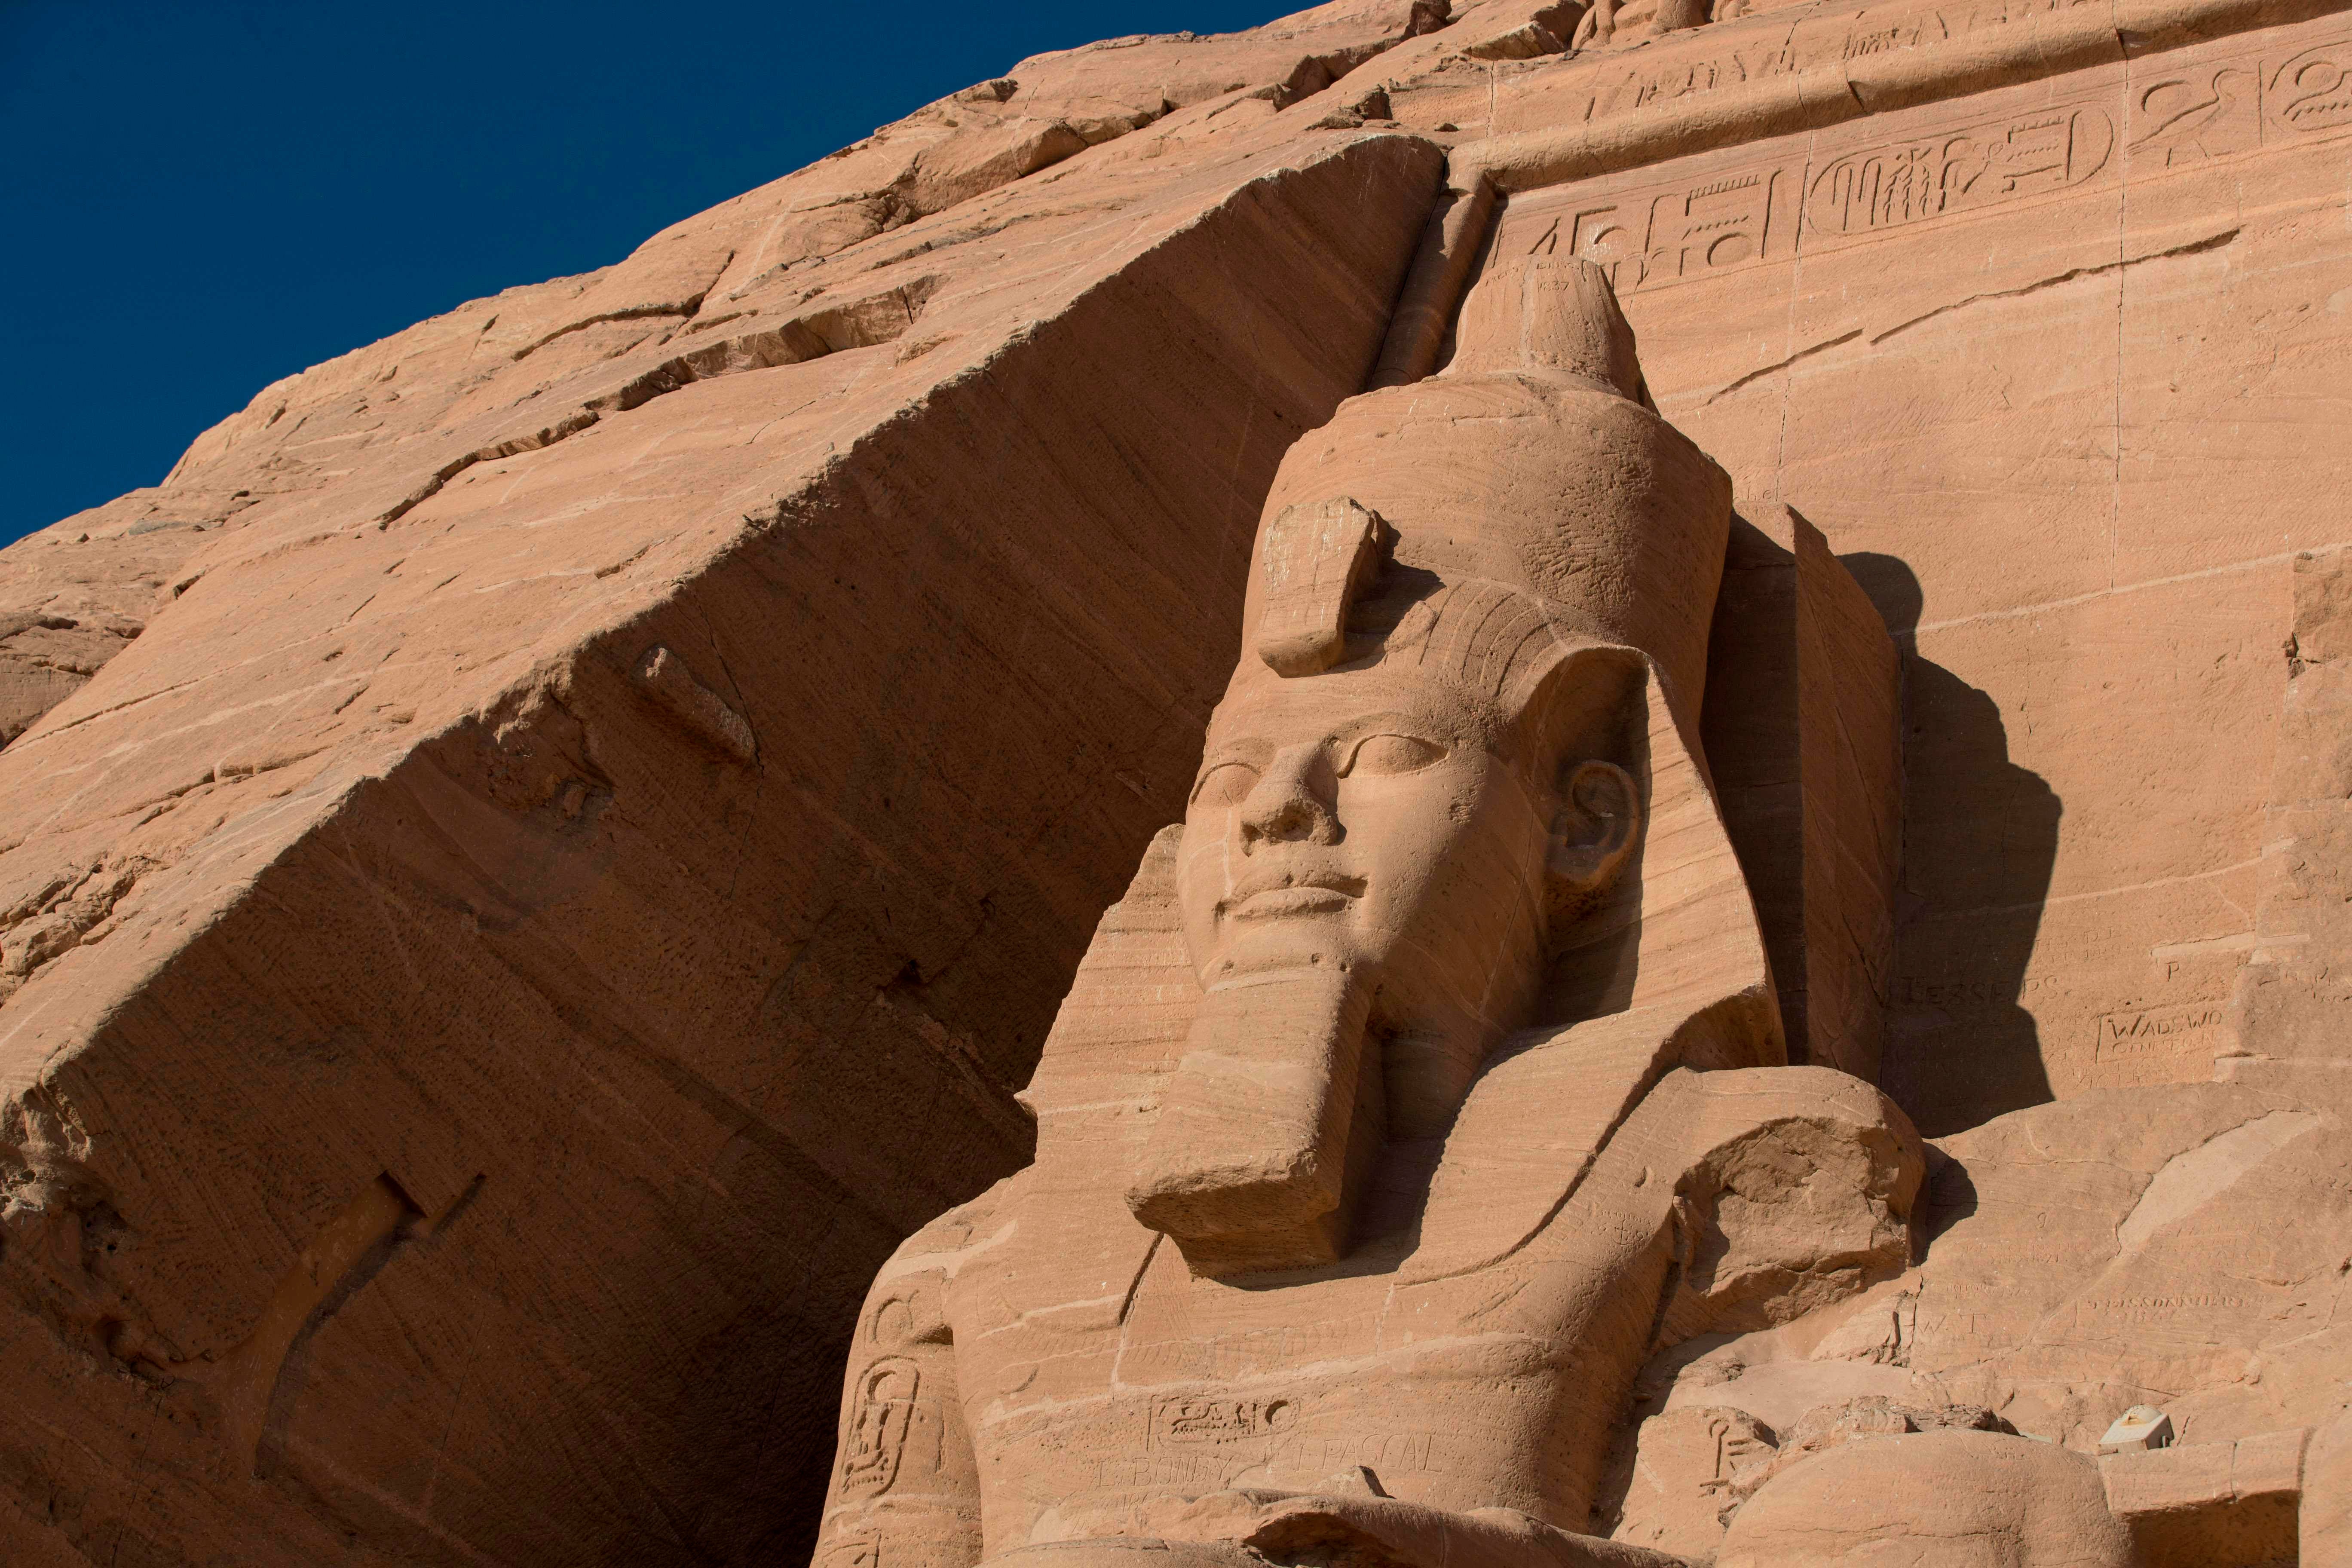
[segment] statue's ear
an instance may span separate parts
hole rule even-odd
[[[1556,937],[1581,917],[1604,903],[1640,842],[1646,811],[1641,773],[1645,773],[1642,694],[1648,668],[1641,655],[1627,647],[1589,644],[1560,648],[1532,671],[1518,704],[1521,715],[1517,746],[1555,772],[1548,781],[1552,805],[1545,875],[1551,931]]]
[[[1555,919],[1573,918],[1606,896],[1639,839],[1643,810],[1638,785],[1626,769],[1606,761],[1587,760],[1573,763],[1563,770],[1550,830],[1547,871],[1549,897]]]

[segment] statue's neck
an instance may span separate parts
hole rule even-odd
[[[1387,1138],[1397,1142],[1443,1137],[1501,1032],[1459,1014],[1441,1020],[1424,1016],[1407,1026],[1376,1026],[1367,1051],[1367,1070],[1378,1070],[1382,1083]]]

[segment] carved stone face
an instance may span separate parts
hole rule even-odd
[[[1127,1198],[1138,1220],[1175,1238],[1196,1272],[1223,1275],[1318,1265],[1345,1254],[1360,1221],[1388,1226],[1400,1216],[1356,1206],[1391,1146],[1441,1137],[1496,1043],[1531,1020],[1556,926],[1577,918],[1626,862],[1643,815],[1635,782],[1615,760],[1630,650],[1564,643],[1528,596],[1475,579],[1408,600],[1368,601],[1368,624],[1388,623],[1377,662],[1343,668],[1349,601],[1377,576],[1368,566],[1383,526],[1370,510],[1346,499],[1281,512],[1260,542],[1265,594],[1255,642],[1213,719],[1179,853],[1176,887],[1190,962],[1203,993]]]
[[[1471,371],[1441,388],[1367,394],[1284,460],[1254,547],[1242,661],[1213,719],[1179,852],[1176,891],[1198,996],[1124,1197],[1135,1219],[1175,1241],[1195,1275],[1225,1278],[1327,1267],[1364,1244],[1406,1234],[1421,1147],[1443,1136],[1496,1045],[1534,1021],[1551,944],[1599,910],[1635,846],[1644,805],[1626,763],[1647,755],[1630,694],[1659,691],[1658,647],[1684,666],[1704,665],[1705,605],[1648,586],[1717,573],[1729,491],[1720,473],[1638,404],[1630,335],[1597,273],[1579,263],[1544,271],[1466,339],[1508,347],[1507,374]],[[1534,300],[1578,306],[1531,339],[1519,328]]]
[[[1372,972],[1378,1016],[1392,1028],[1508,1029],[1523,1012],[1540,961],[1550,811],[1517,768],[1496,756],[1479,734],[1491,716],[1465,711],[1463,695],[1415,676],[1378,667],[1294,679],[1269,677],[1237,684],[1213,716],[1201,773],[1188,807],[1179,886],[1189,952],[1204,986],[1255,972],[1335,963]]]
[[[1408,668],[1385,664],[1291,679],[1245,670],[1214,715],[1189,807],[1177,884],[1189,954],[1203,988],[1213,993],[1263,977],[1348,973],[1370,1016],[1388,1138],[1418,1139],[1441,1133],[1494,1040],[1525,1024],[1542,979],[1546,944],[1563,906],[1612,877],[1639,826],[1640,806],[1631,777],[1611,761],[1570,756],[1505,760],[1493,738],[1511,731],[1496,706]]]
[[[1224,1275],[1328,1263],[1348,1251],[1365,1179],[1386,1143],[1441,1135],[1494,1041],[1522,1020],[1540,977],[1553,814],[1527,778],[1486,741],[1496,717],[1461,690],[1382,663],[1370,668],[1287,677],[1244,666],[1213,718],[1179,856],[1177,889],[1191,963],[1204,993],[1127,1199],[1139,1220],[1176,1238],[1195,1272]]]

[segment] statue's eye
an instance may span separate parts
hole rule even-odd
[[[1229,807],[1240,805],[1255,788],[1259,776],[1259,771],[1244,763],[1229,761],[1215,764],[1205,771],[1196,784],[1192,798],[1194,803],[1213,807]]]
[[[1341,775],[1391,776],[1413,773],[1432,765],[1446,754],[1444,748],[1412,737],[1392,733],[1380,733],[1366,737],[1358,743],[1340,772]]]

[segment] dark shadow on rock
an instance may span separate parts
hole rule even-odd
[[[1897,900],[1896,958],[1887,999],[1890,1026],[1881,1082],[1929,1137],[1958,1131],[2006,1112],[2053,1099],[2034,1017],[2025,1007],[2027,975],[2053,864],[2063,804],[2040,775],[2011,762],[2002,714],[1989,695],[1917,653],[1915,635],[1922,606],[1922,589],[1907,564],[1894,556],[1864,552],[1840,557],[1880,608],[1904,655],[1904,847]]]
[[[1735,514],[1709,642],[1709,665],[1701,726],[1702,740],[1727,830],[1754,902],[1781,1010],[1792,1064],[1809,1061],[1803,881],[1805,850],[1800,742],[1797,571],[1794,553],[1744,518]]]
[[[1921,1200],[1916,1211],[1915,1244],[1921,1257],[1933,1241],[1957,1223],[1974,1215],[1979,1207],[1979,1195],[1971,1175],[1962,1162],[1930,1146],[1927,1152],[1927,1180]]]

